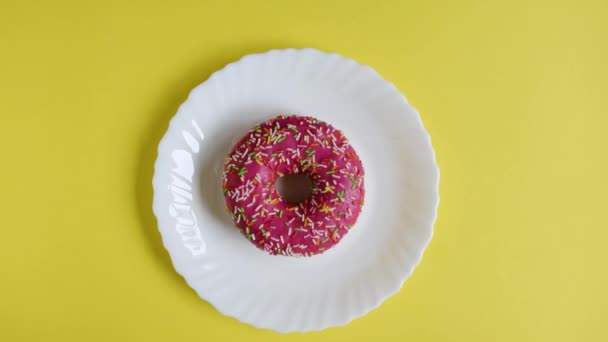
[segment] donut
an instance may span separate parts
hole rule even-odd
[[[337,244],[356,223],[364,202],[364,170],[361,160],[342,132],[330,125],[311,116],[279,115],[255,127],[238,141],[225,161],[222,186],[227,210],[235,224],[249,241],[259,248],[273,255],[300,256],[310,256],[322,253]],[[274,184],[281,176],[304,173],[312,183],[311,195],[299,203],[290,203],[282,199]]]

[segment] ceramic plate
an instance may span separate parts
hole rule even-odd
[[[153,181],[154,193],[153,208],[163,240],[177,271],[198,294],[222,313],[254,326],[284,332],[317,330],[344,324],[368,312],[397,292],[419,262],[425,248],[431,239],[438,202],[438,170],[430,139],[416,111],[391,83],[387,82],[372,69],[340,56],[311,49],[298,50],[288,49],[246,56],[212,75],[207,81],[193,89],[185,103],[181,105],[159,145]],[[363,161],[366,172],[366,192],[365,205],[357,223],[338,245],[323,254],[307,258],[272,256],[254,246],[235,228],[226,212],[221,187],[223,162],[235,142],[255,125],[281,113],[315,116],[343,131]]]

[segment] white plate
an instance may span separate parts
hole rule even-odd
[[[194,89],[171,121],[168,130],[159,145],[153,181],[154,193],[153,207],[164,243],[178,272],[197,293],[224,314],[258,327],[284,332],[317,330],[345,324],[377,307],[384,300],[398,291],[418,263],[431,237],[438,204],[438,170],[430,140],[416,112],[394,86],[380,77],[373,69],[346,58],[312,49],[297,50],[288,49],[247,56],[215,73],[205,82]],[[357,223],[338,245],[323,254],[307,258],[272,256],[256,248],[240,234],[225,211],[221,183],[223,161],[235,142],[255,125],[280,113],[312,115],[333,125],[345,133],[363,161],[366,172],[366,192],[365,205]]]

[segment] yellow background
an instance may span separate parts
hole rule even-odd
[[[608,341],[608,220],[606,216],[608,200],[608,3],[604,1],[296,1],[166,1],[100,1],[95,4],[78,1],[3,1],[0,9],[0,341],[215,341],[235,337],[257,341],[366,341],[371,338],[399,341]],[[174,271],[160,241],[151,210],[151,178],[156,146],[170,119],[191,88],[205,80],[215,70],[246,54],[287,47],[314,47],[342,54],[372,67],[397,86],[418,109],[432,138],[441,170],[441,202],[435,236],[421,264],[399,294],[389,299],[378,309],[344,327],[307,334],[283,335],[253,328],[221,315],[196,295]]]

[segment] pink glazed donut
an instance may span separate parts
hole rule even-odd
[[[342,132],[328,124],[312,117],[280,115],[253,128],[237,143],[225,162],[223,178],[223,187],[227,208],[235,224],[254,245],[274,255],[309,256],[322,253],[337,244],[353,226],[356,222],[364,202],[364,170],[361,160]],[[312,193],[308,198],[297,204],[288,203],[282,199],[275,186],[276,179],[290,174],[305,174],[312,181]]]

